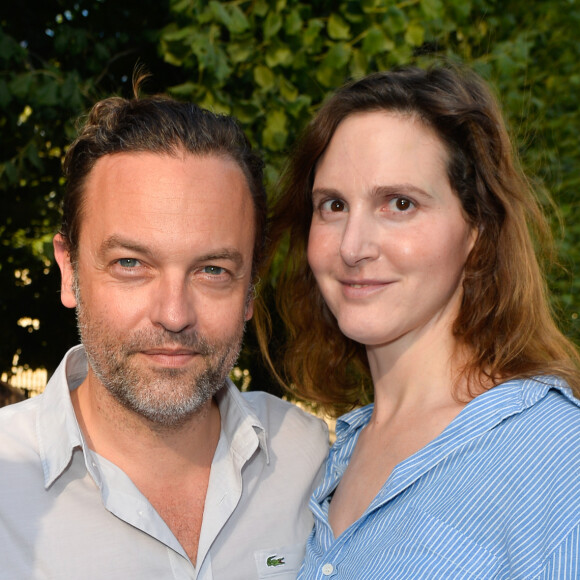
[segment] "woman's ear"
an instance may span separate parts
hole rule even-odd
[[[67,243],[61,234],[56,234],[53,239],[54,253],[61,272],[61,300],[64,306],[74,309],[77,305],[76,296],[74,288],[74,271],[69,252]]]

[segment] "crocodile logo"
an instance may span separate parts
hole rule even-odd
[[[278,557],[277,554],[268,557],[266,562],[268,567],[276,567],[285,565],[284,557]]]

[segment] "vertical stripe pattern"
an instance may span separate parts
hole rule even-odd
[[[481,579],[580,579],[580,405],[564,382],[553,376],[526,380],[513,380],[497,386],[471,401],[439,437],[397,466],[363,515],[336,539],[328,523],[328,507],[331,496],[347,466],[361,430],[369,422],[373,406],[358,409],[337,420],[337,442],[331,451],[324,480],[311,498],[310,507],[315,517],[315,527],[308,541],[306,558],[299,577],[303,580],[348,579],[426,580]]]

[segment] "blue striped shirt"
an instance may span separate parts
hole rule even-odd
[[[434,579],[580,579],[580,403],[562,381],[551,376],[534,380],[513,380],[497,386],[472,400],[442,433],[422,449],[396,466],[381,490],[361,517],[335,539],[328,522],[328,509],[331,496],[346,468],[361,430],[369,421],[373,405],[356,410],[338,419],[336,443],[331,451],[324,480],[311,497],[310,506],[315,518],[315,526],[307,545],[306,557],[299,579],[391,580]]]

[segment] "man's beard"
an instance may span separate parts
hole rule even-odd
[[[239,328],[235,334],[218,343],[211,344],[195,331],[174,333],[163,329],[155,329],[136,331],[127,338],[121,338],[113,331],[109,331],[106,322],[93,319],[80,298],[81,293],[77,291],[77,317],[79,332],[87,354],[88,361],[95,375],[105,388],[126,408],[147,419],[158,427],[175,428],[182,425],[202,408],[224,384],[239,355],[245,323],[241,312]],[[162,368],[148,367],[134,357],[138,352],[159,347],[184,347],[197,352],[194,368]]]

